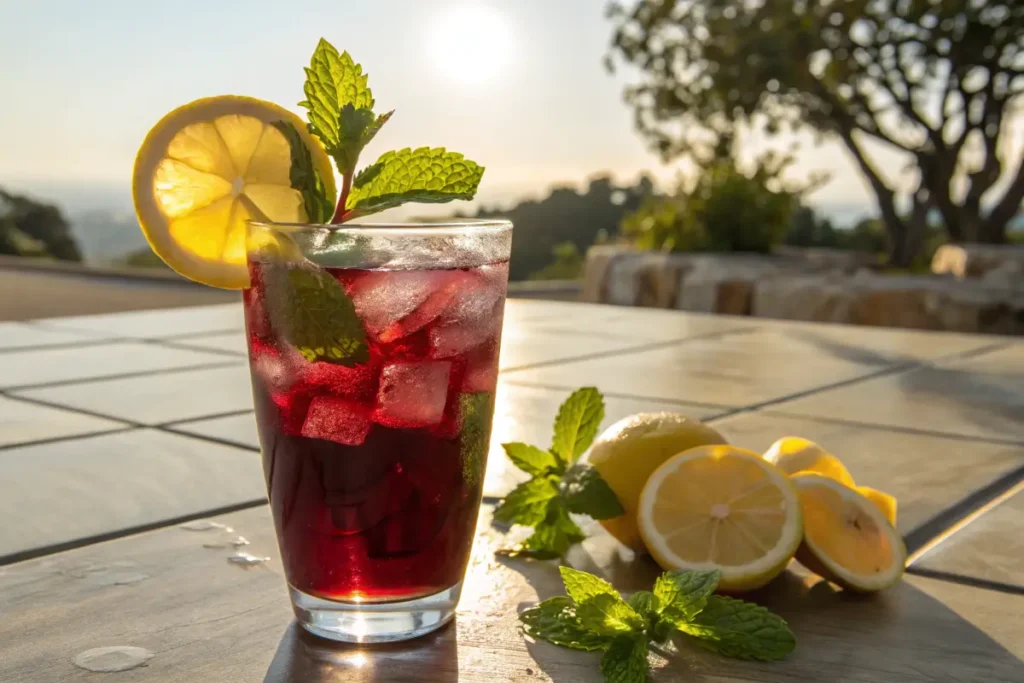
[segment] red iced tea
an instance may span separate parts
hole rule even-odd
[[[365,351],[356,363],[329,362],[307,349],[296,349],[276,322],[266,284],[281,264],[251,264],[251,287],[244,295],[255,406],[270,501],[288,582],[302,593],[330,600],[381,602],[430,595],[454,586],[463,577],[473,537],[492,411],[507,274],[507,261],[470,268],[438,270],[321,269],[341,285],[365,333]]]

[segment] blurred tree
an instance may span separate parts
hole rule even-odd
[[[889,238],[890,261],[906,266],[924,242],[930,208],[938,211],[952,241],[1005,242],[1006,225],[1024,201],[1024,165],[1020,156],[1010,158],[1009,124],[1024,95],[1024,1],[1008,0],[640,0],[631,3],[611,2],[608,13],[615,25],[609,67],[618,59],[640,69],[641,81],[626,90],[626,100],[634,107],[637,128],[665,158],[705,156],[719,136],[740,126],[762,127],[769,135],[805,127],[843,142],[873,191]],[[880,143],[905,154],[915,172],[909,197],[898,195],[898,189],[869,155],[869,143]],[[910,212],[901,213],[896,206],[909,203]]]
[[[584,262],[584,257],[574,242],[564,242],[554,246],[552,250],[554,261],[541,269],[529,275],[529,280],[573,280],[582,277]]]
[[[70,231],[70,227],[58,207],[4,191],[0,188],[0,253],[13,255],[49,257],[71,261],[82,261],[81,253]]]
[[[790,226],[794,211],[798,208],[802,194],[816,186],[816,180],[802,187],[788,187],[783,184],[781,176],[793,159],[767,152],[758,159],[753,173],[747,176],[738,167],[726,143],[719,146],[714,160],[702,166],[695,183],[688,190],[682,182],[674,196],[649,198],[641,208],[623,221],[622,232],[642,248],[669,251],[745,251],[767,253],[782,240]]]
[[[800,206],[793,214],[790,226],[784,241],[787,245],[803,247],[817,247],[836,248],[840,246],[840,235],[829,219],[820,216],[809,206]]]
[[[581,193],[571,188],[554,188],[546,199],[538,201],[525,201],[507,210],[481,208],[476,214],[477,218],[501,217],[511,220],[514,225],[510,276],[511,280],[524,280],[551,263],[555,247],[563,248],[566,242],[572,243],[581,254],[602,235],[616,235],[623,216],[639,207],[643,199],[655,191],[650,177],[642,176],[634,186],[617,187],[608,176],[598,176],[591,180],[586,192]]]

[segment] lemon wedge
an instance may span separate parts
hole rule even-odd
[[[789,436],[778,440],[764,453],[764,458],[789,475],[804,471],[817,473],[831,478],[851,487],[855,485],[853,477],[840,459],[810,440],[801,437]]]
[[[171,111],[153,127],[145,139],[136,158],[133,175],[133,199],[140,226],[152,250],[180,275],[205,284],[228,289],[240,289],[249,285],[246,261],[246,221],[303,222],[307,220],[302,192],[292,186],[292,150],[287,138],[275,125],[284,122],[293,126],[310,152],[313,167],[322,180],[329,200],[333,201],[336,192],[330,160],[320,143],[309,134],[300,118],[273,103],[240,96],[221,96],[197,100]]]
[[[811,473],[800,473],[791,478],[800,498],[804,520],[804,539],[795,557],[811,571],[847,589],[860,592],[870,592],[884,589],[898,582],[904,571],[906,552],[902,539],[878,505],[855,490],[831,478]]]
[[[641,492],[637,519],[641,534],[650,553],[663,568],[671,570],[702,570],[717,569],[721,572],[720,589],[726,592],[740,592],[761,587],[780,573],[791,560],[803,537],[802,514],[797,493],[786,474],[757,454],[737,447],[722,445],[710,445],[693,448],[673,456],[654,471]]]

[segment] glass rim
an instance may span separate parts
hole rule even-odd
[[[450,219],[438,222],[420,221],[368,223],[348,222],[341,224],[331,224],[280,222],[253,220],[246,221],[247,226],[253,226],[291,233],[313,232],[327,230],[339,234],[347,233],[368,236],[394,236],[400,234],[425,236],[447,234],[477,234],[481,235],[498,234],[513,229],[513,223],[506,219]]]

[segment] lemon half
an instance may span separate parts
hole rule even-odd
[[[800,473],[791,478],[801,500],[804,519],[804,540],[796,555],[797,559],[811,571],[847,589],[863,592],[882,590],[898,582],[903,574],[906,561],[906,550],[901,537],[886,518],[886,514],[873,502],[857,491],[831,478],[809,473]]]
[[[726,439],[714,429],[695,419],[676,413],[660,412],[635,414],[617,422],[604,431],[595,442],[585,458],[599,473],[616,495],[626,513],[619,517],[601,521],[602,526],[622,543],[638,551],[646,550],[635,520],[641,492],[650,475],[664,462],[676,454],[694,447],[712,444],[727,444]]]
[[[720,589],[727,592],[738,592],[761,587],[781,572],[793,556],[803,537],[801,506],[796,491],[786,474],[757,454],[737,447],[717,445],[694,448],[670,458],[652,474],[641,494],[638,515],[639,528],[648,549],[663,568],[673,570],[702,570],[717,569],[721,571]]]
[[[253,220],[284,222],[303,222],[307,220],[302,191],[291,186],[292,150],[286,136],[272,124],[283,121],[293,125],[311,155],[314,168],[323,181],[329,200],[334,200],[336,192],[330,160],[320,143],[307,133],[305,124],[294,114],[270,102],[239,96],[221,96],[197,100],[172,111],[157,123],[145,138],[136,158],[133,175],[133,199],[140,226],[152,250],[181,275],[205,284],[228,289],[245,288],[249,281],[246,263],[246,221]]]
[[[840,459],[812,441],[801,437],[789,436],[778,440],[764,453],[764,458],[790,475],[805,471],[814,472],[834,479],[848,486],[854,486],[854,479]]]

